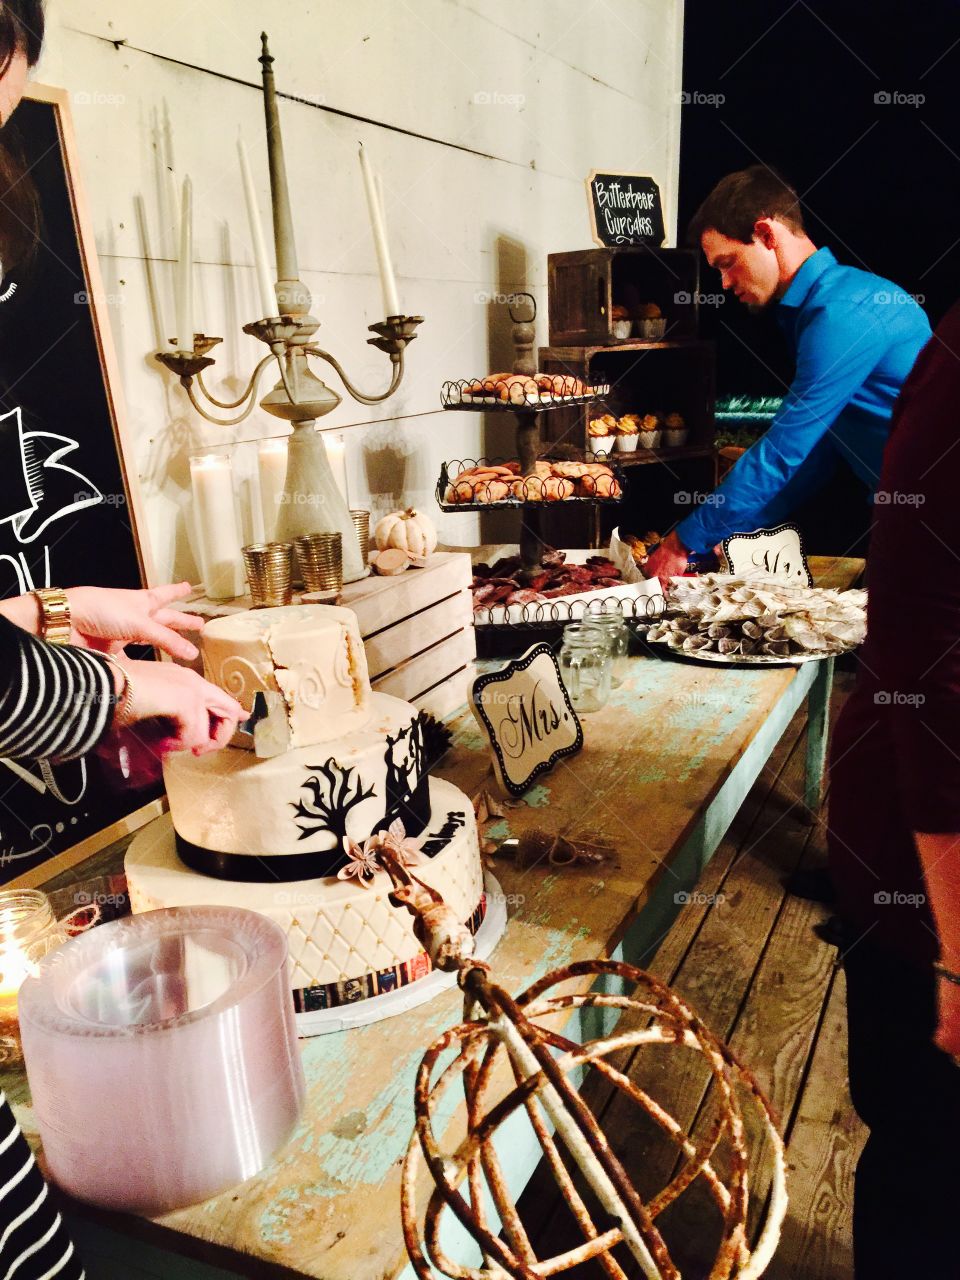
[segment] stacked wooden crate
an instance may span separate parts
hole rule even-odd
[[[443,552],[432,555],[423,569],[411,569],[395,577],[371,577],[345,586],[339,603],[355,611],[364,641],[372,687],[376,691],[391,694],[441,718],[466,705],[468,688],[475,674],[476,647],[470,586],[472,575],[470,554]]]

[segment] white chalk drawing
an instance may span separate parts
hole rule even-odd
[[[104,502],[104,495],[87,477],[61,460],[81,447],[76,439],[47,431],[24,431],[20,406],[0,417],[0,525],[8,522],[18,544],[33,545],[55,522],[71,514]],[[55,767],[46,762],[38,763],[39,776],[23,763],[0,757],[0,763],[40,794],[50,793],[58,802],[69,807],[78,804],[87,790],[87,765],[83,759]],[[24,553],[0,553],[0,564],[9,564],[16,577],[20,595],[51,583],[51,546],[42,544],[43,581],[38,583]],[[0,863],[41,853],[49,842],[49,835],[43,845],[16,855],[0,849]],[[63,770],[68,773],[71,782],[64,781]],[[38,828],[30,833],[35,839]]]

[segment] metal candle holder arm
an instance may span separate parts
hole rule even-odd
[[[710,1280],[757,1280],[773,1256],[786,1210],[784,1147],[773,1113],[754,1077],[664,982],[628,964],[601,960],[576,963],[547,974],[515,1000],[493,980],[488,965],[472,958],[473,938],[436,891],[423,884],[390,849],[382,849],[378,858],[394,884],[393,896],[415,914],[415,930],[436,968],[456,973],[465,997],[465,1021],[447,1031],[427,1050],[417,1074],[414,1129],[403,1165],[401,1208],[405,1244],[416,1274],[423,1280],[442,1274],[455,1280],[541,1280],[595,1259],[612,1280],[626,1280],[626,1273],[612,1251],[624,1246],[648,1280],[681,1280],[655,1218],[700,1176],[723,1216],[723,1227]],[[548,1259],[538,1260],[508,1189],[493,1140],[499,1125],[523,1107],[550,1167],[585,1239],[581,1245]],[[639,1196],[592,1113],[567,1078],[571,1071],[590,1064],[652,1117],[686,1160],[667,1187],[646,1204]],[[644,1044],[684,1047],[700,1052],[708,1063],[720,1103],[706,1134],[696,1145],[666,1111],[606,1059],[611,1053]],[[738,1089],[754,1104],[773,1147],[773,1184],[761,1231],[752,1251],[748,1246],[746,1226],[749,1206],[748,1155]],[[644,1016],[644,1027],[581,1045],[538,1024],[536,1019],[558,1012],[589,1007],[636,1011]],[[453,1152],[443,1152],[432,1125],[441,1095],[457,1072],[462,1078],[467,1110],[467,1134]],[[446,1256],[440,1237],[444,1209],[451,1211],[478,1245],[484,1258],[481,1269],[463,1265]],[[569,979],[617,978],[636,989],[632,996],[598,993],[547,994]],[[562,1143],[613,1225],[599,1230],[559,1151]],[[506,1052],[517,1087],[486,1109],[485,1097],[500,1049]],[[416,1180],[424,1162],[434,1182],[421,1229]],[[724,1185],[711,1160],[725,1136],[731,1149],[729,1185]],[[434,1070],[449,1049],[460,1050],[433,1081]],[[490,1223],[485,1204],[488,1195],[500,1224]]]
[[[223,339],[199,333],[194,336],[193,351],[157,351],[156,358],[179,380],[195,409],[208,421],[218,426],[233,426],[245,420],[253,410],[260,379],[268,364],[276,360],[282,385],[292,408],[300,403],[296,395],[296,370],[289,367],[309,354],[323,360],[334,368],[351,397],[360,403],[371,404],[383,402],[396,392],[404,376],[404,354],[407,345],[417,337],[416,331],[424,316],[392,316],[367,328],[377,335],[367,341],[389,355],[392,367],[391,382],[381,394],[371,395],[358,390],[334,355],[316,346],[305,344],[308,317],[285,316],[251,322],[243,326],[243,331],[263,341],[271,350],[255,367],[243,392],[234,401],[220,400],[208,390],[203,381],[203,371],[216,362],[208,353]],[[217,417],[208,410],[195,392],[194,382],[204,400],[217,408],[229,410],[245,406],[240,414],[228,419]],[[332,411],[341,399],[311,375],[311,382],[325,388],[331,398],[325,412]],[[284,413],[275,415],[295,420],[292,414]],[[313,333],[320,325],[314,321]]]

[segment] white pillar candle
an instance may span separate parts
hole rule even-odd
[[[243,141],[239,139],[237,143],[248,216],[252,246],[255,262],[261,318],[271,318],[277,315],[278,309],[274,281],[269,268],[266,245],[258,201]]]
[[[240,529],[235,497],[232,460],[228,455],[212,453],[191,457],[191,476],[195,518],[206,597],[215,600],[233,599],[243,593],[243,577]]]
[[[327,454],[336,484],[349,510],[349,501],[346,466],[346,457],[345,444],[343,436],[324,433],[323,439]]]
[[[360,162],[377,256],[386,313],[387,317],[401,314],[396,283],[387,240],[384,217],[376,187],[376,180],[362,144],[359,150]]]
[[[258,465],[261,507],[263,520],[264,540],[269,541],[275,540],[282,496],[284,491],[288,457],[288,442],[286,437],[261,441],[258,450]]]
[[[192,352],[194,347],[193,286],[193,216],[191,179],[187,176],[183,185],[177,299],[177,328],[178,350]]]

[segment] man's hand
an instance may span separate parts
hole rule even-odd
[[[128,644],[144,644],[156,646],[173,657],[189,661],[197,657],[197,648],[179,632],[202,630],[203,622],[198,616],[168,608],[171,603],[188,595],[192,589],[189,583],[181,582],[147,590],[133,590],[87,587],[67,589],[72,621],[71,644],[117,654]]]
[[[686,570],[689,552],[675,532],[671,532],[650,555],[640,570],[648,578],[659,577],[664,591],[669,585],[671,578],[683,574]]]

